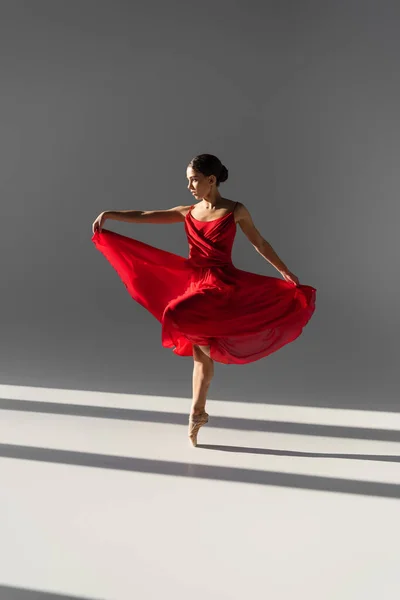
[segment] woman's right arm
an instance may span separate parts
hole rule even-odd
[[[93,233],[97,230],[101,231],[101,229],[107,219],[127,222],[138,223],[166,224],[180,222],[184,221],[187,213],[191,208],[191,206],[178,206],[165,210],[142,211],[138,210],[111,211],[105,211],[100,214],[94,222],[92,226]]]
[[[184,221],[186,213],[190,208],[186,206],[177,206],[170,209],[162,210],[142,211],[136,210],[114,211],[105,211],[105,215],[107,219],[137,223],[147,223],[164,224]]]

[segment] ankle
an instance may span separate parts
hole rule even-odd
[[[192,409],[190,413],[190,417],[197,417],[203,415],[205,413],[205,409],[203,408],[199,409]]]

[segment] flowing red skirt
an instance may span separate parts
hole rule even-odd
[[[298,337],[314,312],[316,289],[307,285],[297,286],[280,278],[256,274],[238,269],[231,264],[204,266],[199,266],[196,262],[117,233],[104,229],[93,235],[92,240],[96,247],[115,269],[131,297],[153,315],[162,325],[161,336],[162,346],[172,349],[178,356],[193,356],[193,344],[210,346],[210,355],[213,360],[227,364],[243,364],[258,360],[278,350]]]

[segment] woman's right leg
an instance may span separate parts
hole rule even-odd
[[[205,410],[207,394],[214,372],[214,362],[209,356],[209,352],[204,352],[198,345],[193,345],[193,356],[194,360],[193,379],[193,397],[189,423],[189,437],[193,446],[197,446],[197,435],[201,426],[208,422],[208,416]],[[203,350],[209,351],[208,347]]]

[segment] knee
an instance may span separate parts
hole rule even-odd
[[[197,379],[201,382],[207,385],[211,382],[212,378],[213,378],[214,370],[212,365],[206,365],[203,363],[195,361],[194,366],[194,373]]]
[[[193,348],[194,368],[200,377],[207,382],[211,381],[214,374],[214,363],[212,359],[205,354],[199,347],[199,346],[194,344]]]

